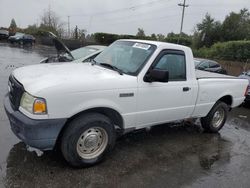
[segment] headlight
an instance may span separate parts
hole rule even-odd
[[[23,93],[25,94],[23,94],[21,99],[20,106],[29,112],[35,114],[46,114],[47,112],[46,102],[45,99],[34,97],[26,92]]]

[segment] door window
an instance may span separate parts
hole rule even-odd
[[[164,54],[159,60],[153,68],[153,69],[166,70],[169,72],[169,81],[182,81],[186,80],[186,65],[185,58],[184,54],[175,54],[167,53],[169,54]]]

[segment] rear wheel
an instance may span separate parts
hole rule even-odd
[[[104,158],[106,153],[112,149],[115,143],[115,130],[113,125],[109,118],[101,114],[97,113],[89,113],[78,117],[70,122],[69,126],[65,130],[62,137],[61,146],[61,150],[64,157],[69,164],[75,167],[83,167],[93,165],[99,162]]]
[[[228,112],[228,105],[223,102],[220,101],[215,104],[206,117],[201,118],[201,124],[205,131],[209,132],[214,133],[218,132],[224,125],[226,121]]]

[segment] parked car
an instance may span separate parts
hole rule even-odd
[[[17,43],[22,45],[29,44],[33,45],[35,43],[35,39],[32,35],[21,33],[17,33],[13,36],[10,36],[8,39],[9,42],[13,44],[13,43]]]
[[[239,77],[239,78],[243,78],[248,80],[249,82],[248,89],[246,93],[245,103],[246,102],[248,104],[250,104],[250,70],[246,72],[243,72]]]
[[[227,74],[227,71],[224,69],[223,69],[221,65],[215,61],[206,59],[194,58],[195,66],[196,69],[201,70],[212,72],[223,74]]]
[[[5,98],[4,106],[10,122],[11,128],[15,135],[28,145],[43,150],[51,150],[58,145],[66,161],[74,167],[83,167],[95,164],[101,161],[107,152],[111,150],[115,143],[117,135],[138,129],[188,118],[201,118],[201,125],[208,132],[217,133],[224,125],[227,118],[228,110],[241,104],[245,98],[244,94],[248,85],[247,80],[225,75],[207,72],[194,69],[194,63],[192,51],[189,47],[162,42],[142,40],[118,40],[108,47],[90,63],[38,64],[15,69],[9,77],[9,93]]]
[[[106,48],[106,46],[98,45],[91,45],[80,48],[70,51],[66,45],[55,35],[53,33],[49,32],[49,35],[52,39],[54,44],[57,51],[57,56],[48,57],[44,59],[41,60],[40,63],[44,63],[63,62],[68,62],[72,61],[77,62],[84,62],[91,61]]]
[[[0,29],[0,40],[3,39],[8,39],[9,35],[9,31],[2,29]]]

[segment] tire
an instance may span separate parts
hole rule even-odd
[[[65,159],[71,166],[76,167],[86,167],[91,166],[103,160],[105,156],[105,154],[111,150],[115,144],[116,136],[115,129],[110,119],[102,114],[96,113],[88,113],[77,117],[70,122],[68,127],[64,131],[62,136],[61,145],[61,150],[63,155]]]
[[[224,125],[226,121],[229,108],[228,109],[228,105],[223,102],[219,101],[213,106],[213,107],[210,111],[206,117],[201,118],[201,124],[203,128],[206,132],[215,133],[217,133]]]

